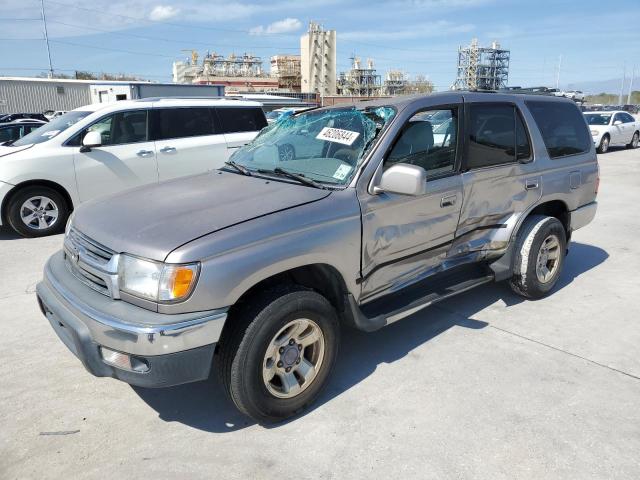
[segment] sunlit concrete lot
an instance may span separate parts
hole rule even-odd
[[[502,284],[491,284],[437,305],[372,334],[345,331],[336,370],[320,401],[310,411],[281,425],[263,427],[240,415],[224,396],[216,380],[161,390],[136,389],[116,380],[92,377],[56,336],[37,307],[34,291],[47,257],[61,247],[62,238],[23,239],[0,229],[0,479],[88,478],[317,479],[375,478],[572,479],[636,479],[640,477],[640,198],[640,150],[615,149],[599,158],[602,173],[597,220],[575,234],[560,283],[550,297],[537,301],[523,301]]]

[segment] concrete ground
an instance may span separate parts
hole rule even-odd
[[[267,429],[240,416],[225,398],[215,380],[163,390],[136,389],[114,380],[93,378],[61,343],[37,308],[34,290],[46,258],[60,247],[62,238],[19,239],[5,230],[0,232],[0,464],[0,479],[100,478],[336,478],[612,479],[640,479],[640,242],[640,151],[615,150],[601,157],[600,209],[594,223],[576,233],[559,286],[550,297],[537,301],[523,301],[502,284],[492,284],[436,306],[373,334],[345,332],[336,373],[318,404],[300,418]]]

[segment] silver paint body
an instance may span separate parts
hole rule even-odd
[[[526,100],[561,102],[569,100],[550,97],[454,92],[371,102],[365,105],[393,105],[396,114],[345,189],[321,190],[291,182],[244,176],[226,171],[217,171],[136,189],[79,206],[73,224],[81,233],[118,253],[127,253],[167,263],[201,262],[201,273],[192,295],[184,302],[160,305],[130,297],[109,301],[131,303],[156,313],[160,322],[173,315],[229,308],[254,285],[274,275],[298,267],[315,264],[331,265],[342,277],[347,290],[361,305],[454,266],[502,256],[514,238],[522,221],[531,210],[542,203],[554,200],[562,201],[571,213],[570,229],[579,228],[589,223],[595,214],[596,181],[598,170],[594,146],[589,152],[553,160],[548,157],[543,140],[525,104]],[[384,157],[406,121],[419,111],[440,106],[477,102],[508,102],[517,105],[529,130],[533,161],[482,168],[427,182],[425,194],[405,195],[379,191]]]

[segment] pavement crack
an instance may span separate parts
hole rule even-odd
[[[583,360],[589,363],[632,378],[636,380],[640,380],[640,376],[635,375],[616,368],[596,361],[563,349],[529,337],[498,327],[488,323],[488,327],[495,329],[504,333],[509,334],[528,341],[548,348],[567,355]],[[470,317],[443,307],[440,305],[433,305],[432,308],[439,309],[447,313],[454,315],[467,321],[471,319]]]

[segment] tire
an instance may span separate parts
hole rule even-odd
[[[288,161],[295,160],[296,156],[294,147],[290,144],[283,144],[278,147],[279,159],[282,162]]]
[[[340,333],[338,318],[333,306],[320,294],[293,285],[268,292],[249,301],[229,318],[229,330],[223,333],[217,359],[217,369],[226,392],[238,409],[243,413],[261,423],[271,423],[283,420],[300,412],[313,402],[321,391],[331,371],[337,355]],[[287,326],[297,322],[307,322],[311,330],[289,330]],[[304,347],[300,347],[311,334],[321,332],[315,344]],[[292,388],[286,388],[287,383],[287,379]],[[309,369],[309,365],[315,365],[315,369]],[[303,378],[311,379],[308,384]]]
[[[541,298],[548,294],[558,281],[563,267],[566,253],[566,235],[564,227],[557,218],[539,215],[535,215],[526,219],[518,234],[515,247],[514,274],[510,281],[510,285],[514,292],[527,298],[534,299]],[[546,247],[546,254],[542,249]],[[537,268],[544,264],[544,268]]]
[[[597,153],[602,154],[606,153],[609,149],[610,143],[610,139],[609,137],[606,133],[602,138],[597,148]]]
[[[640,140],[640,136],[638,131],[637,130],[634,134],[630,143],[626,145],[626,148],[630,149],[634,149],[637,148]]]
[[[27,238],[41,237],[63,232],[70,212],[67,202],[61,194],[52,188],[41,186],[30,186],[21,189],[12,196],[7,207],[7,217],[9,225],[19,234]]]

